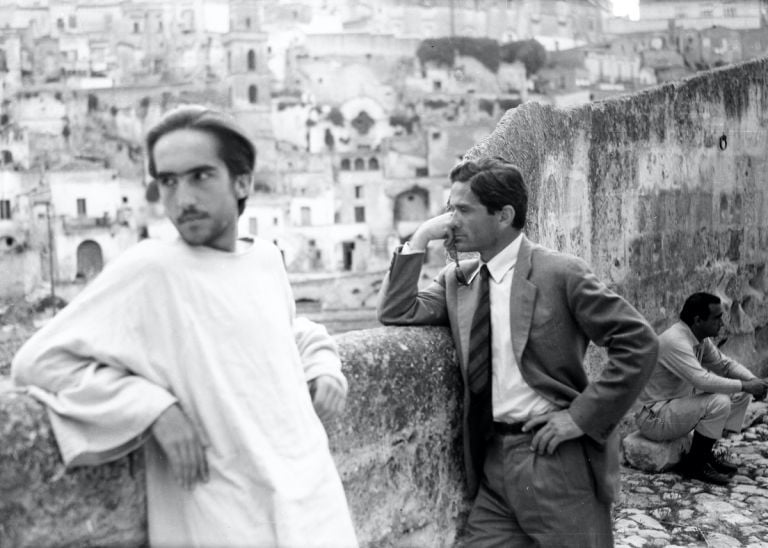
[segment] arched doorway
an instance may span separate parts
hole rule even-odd
[[[77,269],[76,278],[79,279],[89,280],[101,271],[103,267],[103,257],[101,248],[99,244],[92,240],[85,240],[77,247]]]

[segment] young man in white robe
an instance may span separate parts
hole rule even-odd
[[[256,239],[238,240],[237,222],[249,192],[256,151],[244,132],[227,115],[200,107],[183,107],[167,114],[147,135],[149,171],[157,183],[166,213],[181,235],[174,243],[146,239],[118,257],[68,306],[28,341],[12,362],[14,381],[46,404],[64,462],[69,466],[97,464],[117,458],[145,444],[149,540],[152,546],[236,546],[337,547],[357,545],[342,485],[331,455],[322,421],[340,414],[348,391],[335,344],[323,326],[295,318],[294,302],[280,254],[273,244]]]

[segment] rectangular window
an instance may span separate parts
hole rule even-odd
[[[428,168],[426,167],[417,167],[415,170],[415,175],[418,177],[424,177],[428,176]]]
[[[68,19],[69,27],[70,28],[76,28],[76,18],[74,15],[70,15]]]
[[[254,217],[250,217],[249,220],[249,233],[254,236],[258,235],[258,218]]]
[[[365,221],[365,208],[361,206],[358,206],[354,208],[354,210],[355,222],[360,223],[366,222]]]
[[[11,219],[11,204],[10,200],[0,200],[0,219]]]
[[[86,200],[83,198],[77,198],[77,212],[78,216],[82,216],[80,217],[86,216],[87,212],[86,205]]]
[[[300,222],[302,226],[307,226],[311,225],[311,208],[307,206],[302,206],[300,210],[300,218],[301,216]]]
[[[360,185],[356,185],[354,188],[355,199],[356,198],[362,198],[363,192],[363,187]]]

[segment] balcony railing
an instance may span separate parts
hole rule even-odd
[[[70,217],[68,216],[63,218],[63,227],[65,232],[69,232],[101,228],[110,228],[115,222],[111,217],[107,216],[96,217],[84,216]]]

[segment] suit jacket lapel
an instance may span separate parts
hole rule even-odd
[[[457,322],[459,338],[459,354],[462,370],[464,372],[468,358],[469,340],[472,322],[478,299],[477,290],[477,285],[473,283],[469,286],[458,284],[454,279],[454,283],[457,293]],[[462,262],[462,269],[469,279],[477,269],[480,262],[474,259],[466,266]]]
[[[522,364],[522,354],[526,346],[533,316],[537,289],[535,285],[528,280],[530,274],[533,245],[523,234],[514,271],[510,299],[510,317],[511,337],[514,356],[517,364]]]

